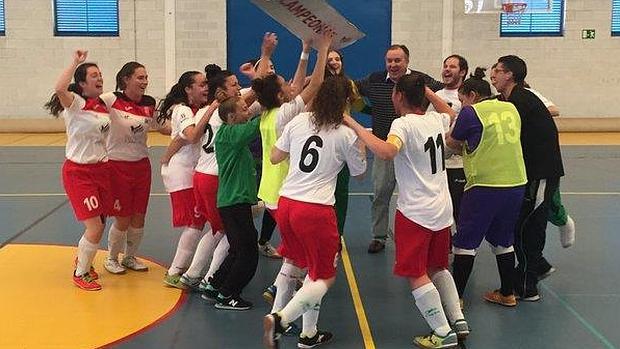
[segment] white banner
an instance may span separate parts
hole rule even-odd
[[[365,36],[356,26],[351,23],[327,3],[323,0],[250,0],[256,5],[281,24],[297,37],[305,40],[314,39],[327,32],[333,33],[335,37],[331,48],[339,49],[350,45]]]

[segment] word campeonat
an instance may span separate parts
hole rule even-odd
[[[307,9],[297,0],[280,0],[279,4],[286,8],[290,12],[296,17],[300,19],[306,25],[311,29],[317,34],[327,33],[336,36],[337,34],[333,28],[329,24],[325,23],[320,19],[311,11]]]

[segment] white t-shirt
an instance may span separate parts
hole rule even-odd
[[[311,113],[302,113],[287,124],[275,145],[279,149],[290,154],[290,164],[288,174],[280,191],[280,196],[304,202],[331,205],[335,203],[334,193],[338,174],[346,162],[353,177],[363,174],[366,169],[366,158],[356,143],[357,137],[354,131],[343,125],[333,129],[316,131],[315,127],[311,120]]]
[[[458,97],[458,89],[450,89],[444,88],[444,89],[437,91],[436,95],[443,99],[451,108],[458,115],[462,107],[462,105]],[[446,168],[453,169],[463,168],[463,160],[461,155],[452,153],[452,151],[448,151],[446,148],[447,157],[445,162]],[[436,111],[432,104],[428,107],[428,111]],[[456,122],[456,118],[455,116],[454,122]]]
[[[281,135],[284,128],[292,119],[304,111],[305,107],[305,104],[302,97],[298,94],[292,101],[282,104],[279,108],[276,119],[276,133],[278,137]]]
[[[435,112],[428,112],[424,115],[409,114],[393,121],[389,134],[397,136],[403,144],[394,161],[395,176],[398,184],[399,197],[397,203],[397,209],[410,220],[433,231],[438,231],[450,226],[453,222],[451,201],[448,188],[446,171],[443,162],[443,154],[446,148],[444,134],[448,130],[449,116]]]
[[[205,132],[201,139],[200,144],[201,145],[199,154],[200,154],[195,170],[200,173],[218,176],[219,175],[215,152],[215,136],[223,122],[219,115],[219,111],[215,110],[208,122]],[[260,113],[262,109],[261,105],[257,102],[255,102],[248,108],[250,115],[255,115]],[[206,106],[196,112],[195,119],[197,125],[210,107]]]
[[[173,155],[168,164],[162,165],[161,170],[162,179],[167,192],[175,192],[193,187],[193,175],[194,169],[198,160],[200,148],[198,144],[186,144]],[[171,138],[173,139],[177,136],[182,136],[182,133],[187,127],[195,125],[194,113],[189,106],[178,104],[173,107],[171,119]]]
[[[109,134],[110,124],[110,120],[108,109],[100,98],[95,98],[86,100],[78,94],[73,93],[73,102],[68,108],[64,110],[63,115],[67,133],[66,154],[66,158],[76,163],[83,164],[89,164],[108,161],[108,157],[105,145]]]
[[[100,98],[104,101],[110,112],[111,125],[110,130],[110,134],[107,143],[108,156],[111,160],[128,161],[138,161],[144,158],[148,157],[147,143],[147,134],[150,129],[160,129],[162,125],[159,125],[154,117],[156,104],[155,99],[149,96],[145,95],[140,102],[134,102],[120,92],[111,92],[100,95]]]

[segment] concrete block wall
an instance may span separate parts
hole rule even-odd
[[[50,95],[57,76],[69,61],[71,53],[76,47],[90,50],[90,59],[98,63],[103,71],[106,91],[114,89],[114,75],[126,61],[137,60],[147,67],[150,82],[149,93],[158,98],[166,94],[166,4],[173,1],[175,25],[173,38],[174,62],[172,75],[177,77],[185,70],[201,70],[207,62],[226,66],[226,0],[120,0],[120,36],[111,38],[90,37],[54,37],[52,0],[5,0],[6,36],[0,38],[0,118],[46,118],[42,105]],[[620,53],[620,37],[610,37],[610,0],[566,0],[565,37],[527,38],[499,38],[499,15],[464,15],[463,0],[393,0],[392,42],[407,44],[412,52],[412,67],[426,72],[438,78],[441,70],[442,52],[446,47],[468,59],[472,68],[479,65],[489,67],[500,55],[517,54],[527,60],[529,71],[529,82],[558,105],[565,116],[620,116],[620,110],[611,107],[620,91],[620,80],[614,60]],[[450,17],[451,33],[446,33],[443,25],[445,2],[450,2],[452,12],[444,15]],[[581,29],[597,29],[595,40],[581,40]]]

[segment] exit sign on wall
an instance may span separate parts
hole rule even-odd
[[[582,29],[582,39],[595,39],[595,29]]]

